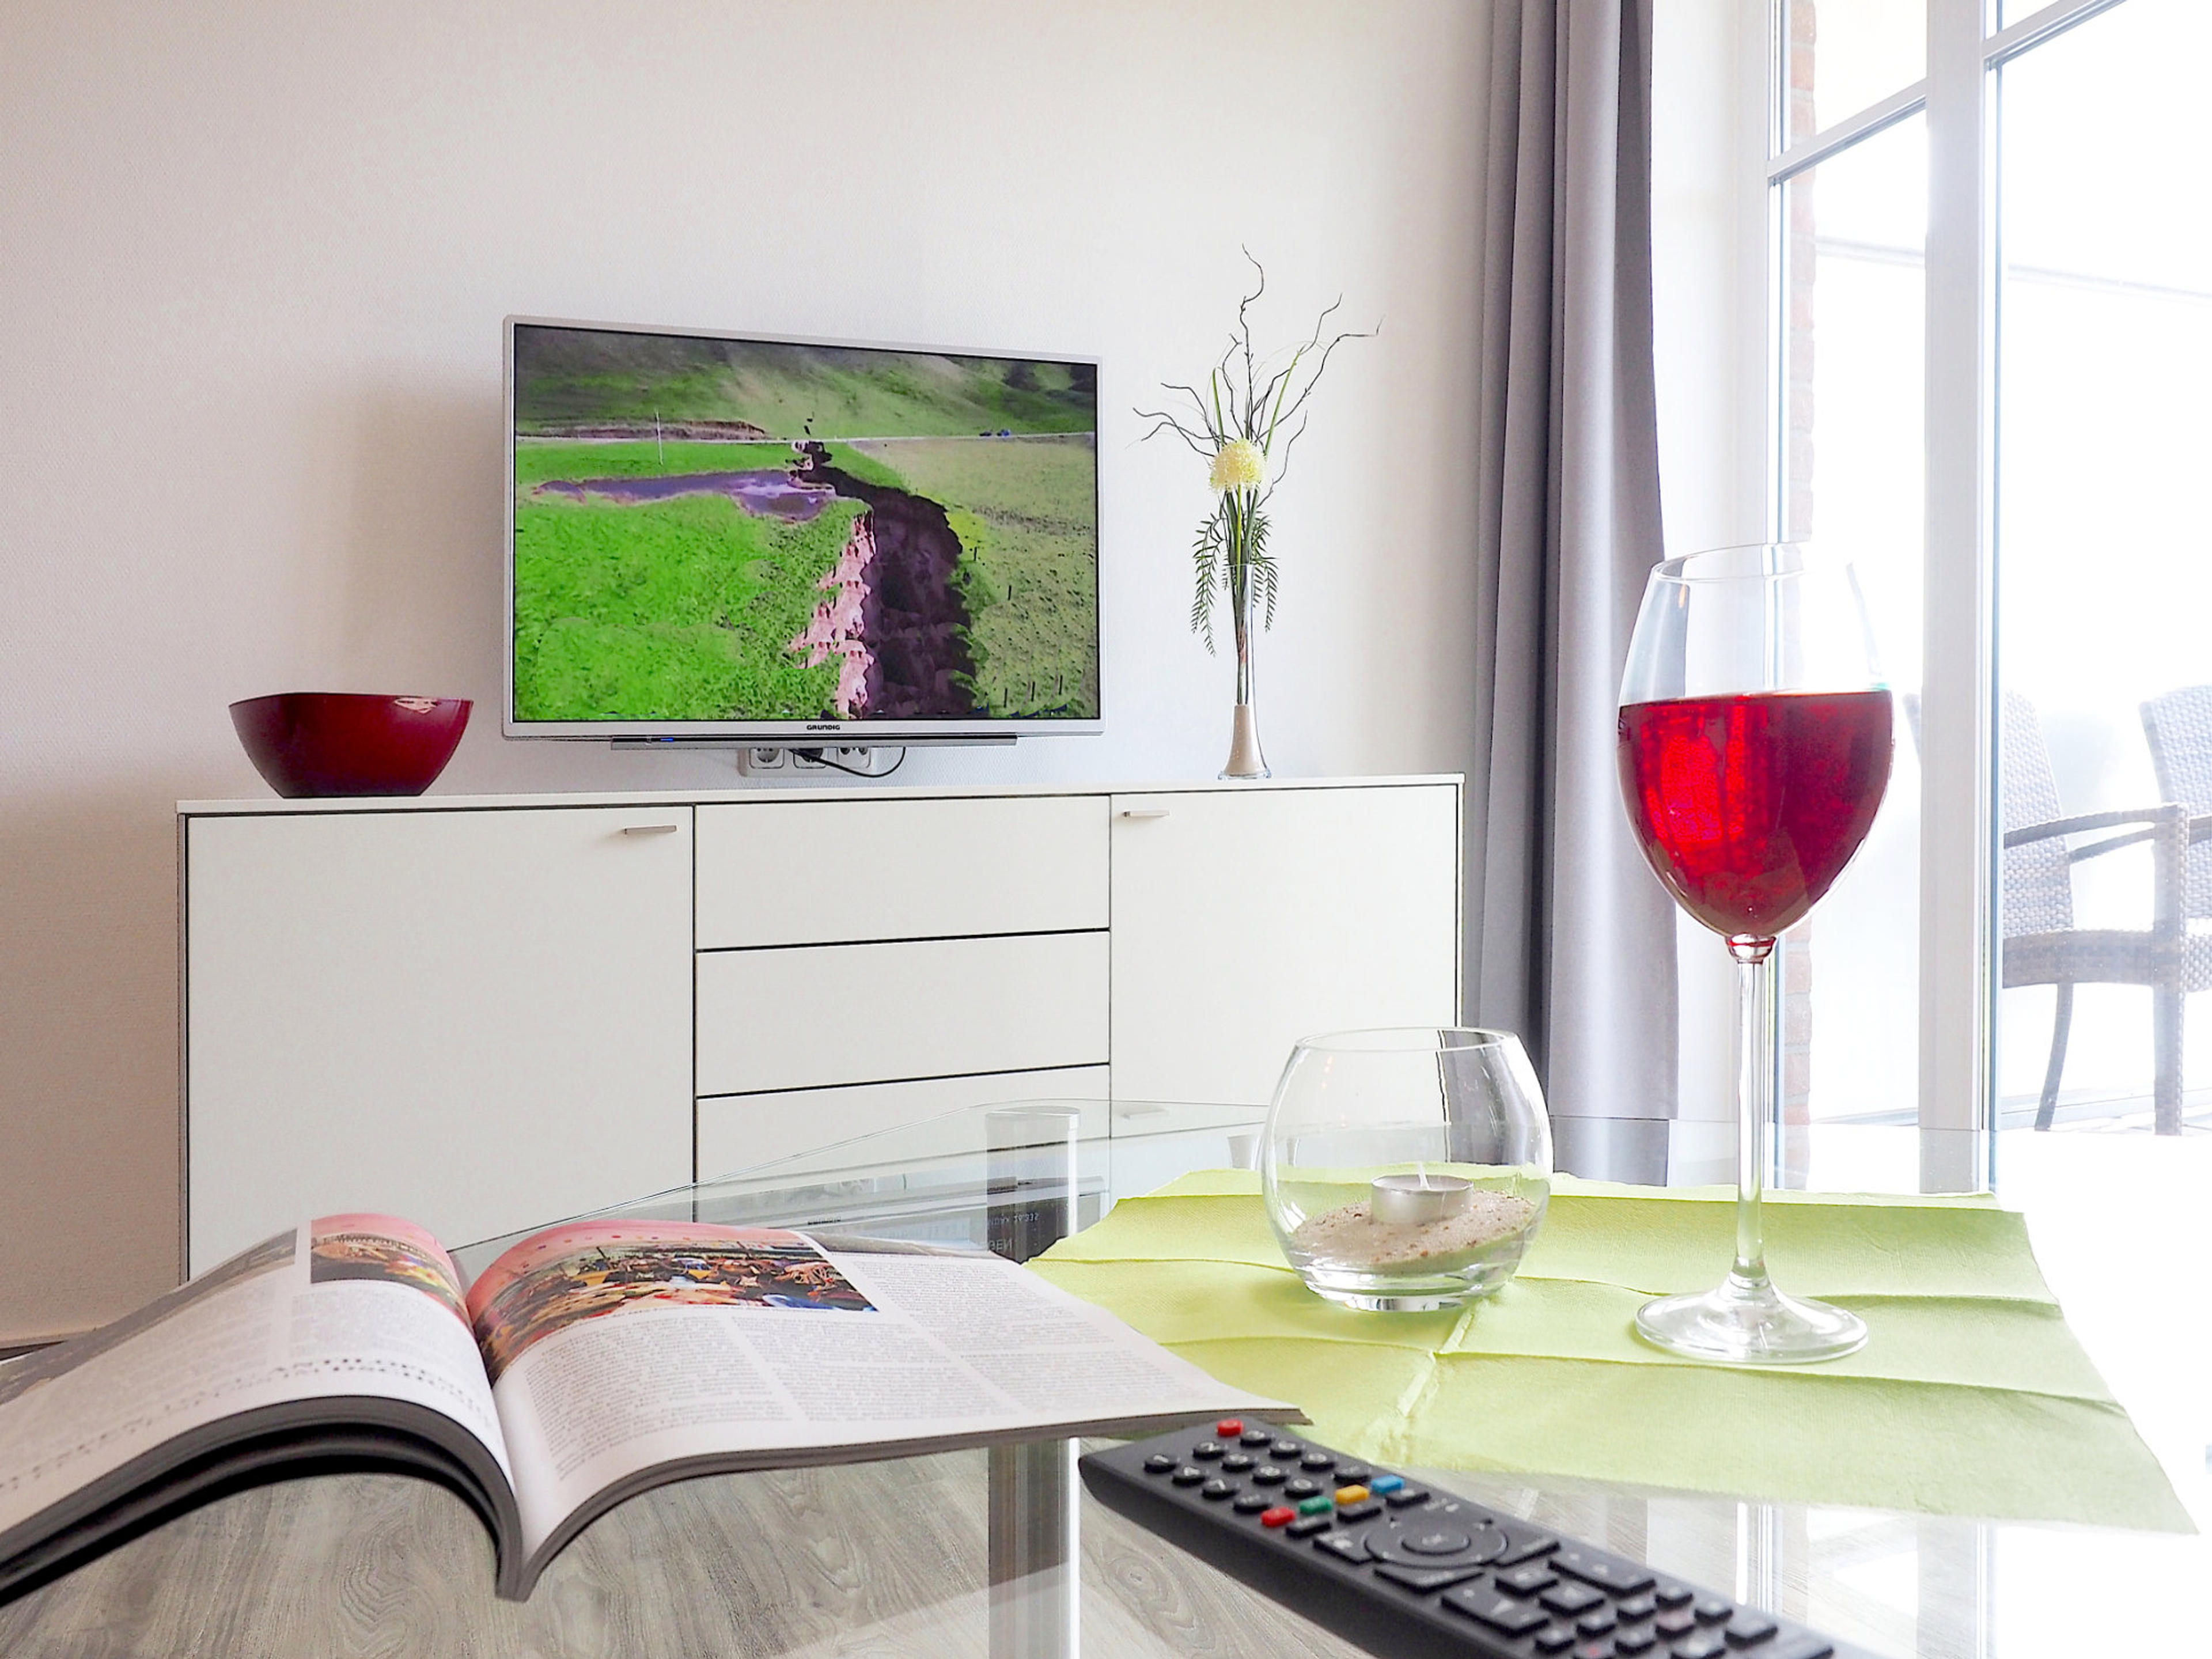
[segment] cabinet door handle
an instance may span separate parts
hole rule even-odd
[[[1124,819],[1145,821],[1164,818],[1170,815],[1168,808],[1149,808],[1146,809],[1123,809],[1118,815]]]
[[[680,826],[672,823],[626,826],[620,832],[626,836],[649,836],[676,833]]]

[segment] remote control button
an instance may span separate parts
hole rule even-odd
[[[1241,1444],[1248,1448],[1257,1448],[1269,1445],[1273,1437],[1271,1431],[1264,1429],[1247,1428],[1238,1437]]]
[[[1272,1486],[1282,1484],[1287,1478],[1285,1471],[1271,1464],[1263,1464],[1253,1472],[1251,1478],[1255,1483],[1262,1486]]]
[[[1469,1585],[1445,1593],[1443,1605],[1514,1637],[1549,1623],[1548,1615],[1540,1608],[1527,1601],[1504,1595],[1486,1585]]]
[[[1301,1500],[1295,1507],[1302,1516],[1327,1515],[1332,1512],[1334,1506],[1332,1499],[1325,1496],[1316,1495]]]
[[[1217,1442],[1209,1440],[1199,1443],[1192,1448],[1192,1457],[1200,1460],[1211,1460],[1222,1458],[1225,1449]]]
[[[1497,1565],[1509,1567],[1550,1553],[1559,1547],[1559,1540],[1547,1534],[1531,1534],[1510,1547],[1498,1556]]]
[[[1643,1567],[1574,1546],[1559,1548],[1551,1559],[1557,1568],[1619,1595],[1632,1594],[1651,1588],[1655,1581],[1653,1576]]]
[[[1176,1466],[1176,1460],[1164,1454],[1153,1454],[1146,1459],[1143,1467],[1147,1474],[1157,1475],[1172,1471]]]
[[[1387,1500],[1393,1508],[1403,1508],[1425,1502],[1431,1495],[1426,1490],[1417,1486],[1406,1486],[1402,1484],[1388,1494]]]
[[[1669,1583],[1659,1585],[1654,1592],[1655,1600],[1661,1607],[1672,1608],[1686,1605],[1694,1600],[1694,1591],[1685,1586]]]
[[[1210,1501],[1220,1501],[1232,1497],[1238,1491],[1234,1482],[1215,1477],[1206,1481],[1200,1488],[1200,1497]]]
[[[1248,1471],[1255,1467],[1255,1459],[1248,1454],[1237,1452],[1227,1455],[1221,1461],[1221,1467],[1225,1472],[1242,1473]]]
[[[1369,1519],[1382,1512],[1382,1506],[1377,1500],[1370,1499],[1349,1504],[1342,1504],[1340,1493],[1338,1516],[1340,1520],[1348,1523]]]
[[[1611,1638],[1601,1638],[1584,1641],[1572,1650],[1571,1659],[1615,1659],[1616,1647]]]
[[[1787,1638],[1775,1648],[1766,1650],[1761,1659],[1830,1659],[1835,1650],[1832,1643],[1811,1632],[1801,1635]]]
[[[1347,1463],[1339,1467],[1335,1473],[1335,1478],[1341,1484],[1364,1484],[1370,1482],[1373,1472],[1367,1465]]]
[[[1379,1495],[1388,1495],[1402,1490],[1406,1484],[1402,1477],[1394,1474],[1386,1474],[1371,1478],[1367,1483],[1372,1492]]]
[[[1360,1534],[1332,1532],[1315,1538],[1315,1547],[1352,1564],[1364,1564],[1369,1558]]]
[[[1214,1431],[1216,1437],[1223,1441],[1240,1437],[1245,1431],[1244,1425],[1240,1419],[1230,1418],[1217,1422]]]
[[[1693,1611],[1698,1621],[1706,1623],[1717,1622],[1727,1620],[1736,1610],[1735,1604],[1717,1596],[1705,1595],[1697,1598],[1693,1605]]]
[[[1331,1455],[1316,1450],[1309,1450],[1301,1458],[1301,1468],[1308,1472],[1317,1473],[1332,1469],[1335,1467],[1337,1460]]]
[[[1174,1484],[1179,1486],[1196,1486],[1207,1479],[1206,1472],[1194,1466],[1186,1465],[1176,1469],[1171,1478]]]
[[[1650,1617],[1656,1610],[1657,1603],[1654,1595],[1647,1591],[1618,1602],[1617,1611],[1623,1620],[1634,1621]]]
[[[1714,1659],[1726,1651],[1726,1642],[1716,1631],[1701,1630],[1674,1644],[1669,1651],[1677,1659]]]
[[[1739,1607],[1731,1617],[1724,1629],[1725,1637],[1732,1645],[1747,1647],[1765,1642],[1775,1635],[1778,1628],[1777,1621],[1767,1614],[1748,1607]]]
[[[1283,1487],[1285,1497],[1303,1498],[1316,1495],[1320,1491],[1319,1484],[1311,1480],[1300,1478],[1289,1480]]]
[[[1296,1538],[1304,1538],[1331,1528],[1334,1524],[1333,1516],[1324,1513],[1304,1516],[1291,1522],[1285,1529],[1288,1535]]]
[[[1605,1601],[1602,1593],[1587,1584],[1577,1582],[1565,1582],[1547,1591],[1539,1597],[1542,1605],[1564,1616],[1578,1614]]]
[[[1414,1567],[1440,1566],[1449,1558],[1455,1565],[1482,1566],[1492,1563],[1506,1545],[1505,1535],[1494,1528],[1480,1527],[1464,1532],[1446,1519],[1428,1520],[1425,1516],[1411,1525],[1399,1520],[1377,1531],[1370,1541],[1370,1552],[1379,1559],[1392,1560]]]
[[[1620,1653],[1634,1656],[1645,1652],[1654,1647],[1656,1638],[1649,1628],[1635,1627],[1618,1631],[1613,1637],[1615,1646]]]
[[[1297,1518],[1297,1512],[1289,1507],[1278,1505],[1264,1511],[1260,1516],[1262,1526],[1272,1528],[1285,1526]]]
[[[1696,1625],[1695,1615],[1688,1607],[1677,1607],[1661,1613],[1654,1621],[1654,1628],[1662,1635],[1671,1637],[1683,1634],[1694,1629]]]
[[[1611,1632],[1617,1622],[1617,1615],[1610,1606],[1601,1606],[1584,1613],[1575,1621],[1577,1632],[1588,1636],[1595,1636]]]
[[[1291,1438],[1278,1438],[1273,1442],[1269,1449],[1271,1455],[1278,1460],[1287,1462],[1295,1460],[1301,1456],[1305,1449],[1302,1443]]]
[[[1480,1575],[1480,1566],[1464,1565],[1450,1567],[1419,1568],[1395,1564],[1384,1564],[1376,1567],[1376,1575],[1412,1591],[1425,1594],[1449,1588]]]
[[[1442,1556],[1459,1554],[1473,1547],[1473,1539],[1467,1534],[1443,1528],[1432,1528],[1421,1532],[1406,1534],[1401,1540],[1402,1548],[1419,1556]]]
[[[1535,1649],[1539,1653],[1553,1654],[1560,1652],[1571,1646],[1575,1639],[1572,1631],[1554,1625],[1537,1632],[1533,1639]]]
[[[1267,1493],[1247,1492],[1238,1494],[1233,1502],[1232,1507],[1236,1512],[1242,1514],[1256,1514],[1273,1507],[1274,1498]]]
[[[1510,1593],[1522,1595],[1532,1595],[1558,1582],[1545,1563],[1537,1562],[1527,1564],[1493,1574],[1493,1582]]]
[[[1335,1494],[1335,1502],[1340,1505],[1347,1505],[1358,1503],[1368,1498],[1370,1495],[1368,1488],[1361,1484],[1340,1486]]]

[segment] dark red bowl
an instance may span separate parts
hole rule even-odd
[[[231,703],[230,713],[242,744],[258,770],[280,797],[418,796],[440,775],[462,738],[473,704],[466,699],[293,691]]]

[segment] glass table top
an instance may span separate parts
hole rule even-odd
[[[2154,1599],[2114,1593],[2121,1583],[2212,1583],[2212,1550],[2204,1538],[1755,1501],[1729,1494],[1636,1489],[1553,1477],[1427,1470],[1423,1477],[1496,1507],[1584,1536],[1885,1654],[1941,1659],[2124,1651],[2131,1638],[2164,1652],[2179,1632]],[[2212,1180],[2212,1137],[2014,1130],[1993,1136],[1839,1123],[1794,1129],[1777,1183],[1822,1191],[1984,1191],[2026,1214],[2040,1263],[2079,1335],[2203,1528],[2212,1531],[2212,1238],[2196,1206]],[[1261,1109],[1188,1103],[1042,1101],[957,1112],[655,1196],[610,1212],[975,1242],[1022,1260],[1131,1196],[1196,1168],[1253,1166]],[[1135,1632],[1169,1606],[1218,1608],[1230,1625],[1256,1613],[1256,1598],[1229,1579],[1137,1531],[1071,1487],[1068,1550],[1081,1565],[1072,1596],[1046,1563],[1030,1588],[1055,1608],[1037,1629],[1070,1620],[1085,1649],[1151,1652]],[[1677,1184],[1720,1183],[1734,1178],[1733,1126],[1687,1121],[1669,1125],[1668,1174]],[[462,1251],[464,1270],[476,1272],[506,1240]],[[1315,1650],[1334,1650],[1308,1627]]]
[[[1358,1651],[1096,1504],[1080,1487],[1070,1442],[691,1480],[635,1498],[599,1521],[556,1561],[527,1604],[492,1600],[489,1544],[459,1500],[426,1483],[389,1475],[341,1475],[239,1493],[161,1528],[0,1612],[0,1651],[713,1655],[1268,1655]],[[1762,1606],[1893,1659],[2043,1659],[2043,1656],[2204,1650],[2196,1589],[2212,1580],[2207,1539],[1794,1504],[1521,1474],[1428,1470],[1416,1478]],[[1864,1190],[1978,1189],[1994,1169],[2000,1200],[2025,1212],[2040,1262],[2076,1330],[2202,1526],[2211,1527],[2212,1259],[2198,1196],[2212,1187],[2212,1137],[2008,1133],[1993,1142],[1887,1126],[1831,1126],[1794,1138],[1790,1184]],[[1021,1260],[1132,1196],[1194,1169],[1250,1166],[1263,1114],[1257,1109],[1184,1103],[1042,1101],[963,1111],[732,1174],[601,1212],[981,1244]],[[1680,1182],[1718,1181],[1733,1168],[1726,1125],[1674,1125],[1668,1167]],[[479,1273],[510,1240],[487,1240],[457,1252],[465,1273]]]

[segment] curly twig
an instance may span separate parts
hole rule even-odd
[[[1209,374],[1206,394],[1188,384],[1166,383],[1162,389],[1188,398],[1195,412],[1196,425],[1170,410],[1136,410],[1139,418],[1151,422],[1144,441],[1170,430],[1200,458],[1212,459],[1237,439],[1250,442],[1274,462],[1273,477],[1221,492],[1193,543],[1194,590],[1189,623],[1214,653],[1213,607],[1217,596],[1226,596],[1237,609],[1240,634],[1249,606],[1256,606],[1272,628],[1279,582],[1276,563],[1267,548],[1269,523],[1262,509],[1289,471],[1293,450],[1311,422],[1308,404],[1337,348],[1348,340],[1371,337],[1381,330],[1340,331],[1323,342],[1330,319],[1343,306],[1341,295],[1319,313],[1309,336],[1278,369],[1261,361],[1253,344],[1250,313],[1267,289],[1264,265],[1243,249],[1257,276],[1254,288],[1238,303],[1236,325]]]

